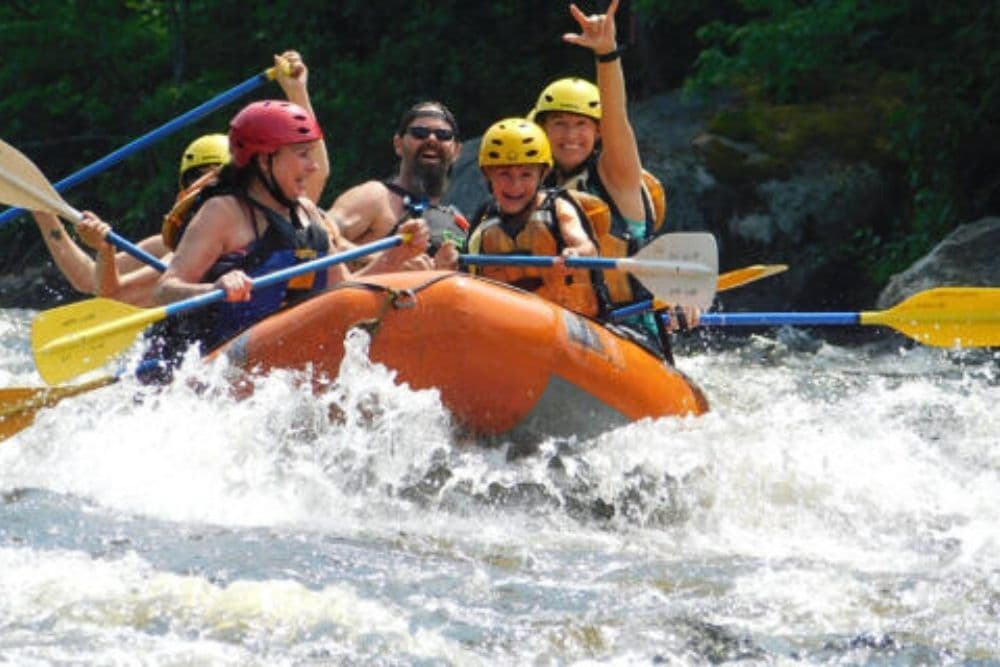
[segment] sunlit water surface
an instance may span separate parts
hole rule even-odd
[[[504,444],[488,448],[456,434],[436,394],[395,385],[391,371],[367,362],[363,336],[350,341],[351,356],[339,377],[319,396],[302,389],[304,377],[276,372],[249,400],[237,401],[223,389],[222,369],[190,368],[207,390],[182,381],[157,394],[127,380],[44,409],[34,425],[0,444],[0,663],[16,665],[332,665],[779,664],[1000,664],[1000,356],[988,351],[965,353],[924,348],[836,347],[788,330],[715,351],[697,344],[679,358],[679,366],[703,388],[714,408],[708,416],[644,421],[589,439],[545,440],[537,454],[509,461]],[[0,313],[0,380],[4,386],[39,386],[27,343],[31,312]]]

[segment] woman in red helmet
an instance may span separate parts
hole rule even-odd
[[[157,283],[153,299],[164,304],[221,289],[227,293],[225,302],[176,319],[163,336],[171,349],[168,358],[191,342],[199,342],[206,351],[266,316],[351,276],[347,268],[339,265],[274,286],[251,291],[251,279],[327,254],[339,238],[339,232],[310,198],[310,185],[322,159],[323,134],[313,115],[303,107],[283,99],[253,102],[231,119],[229,137],[231,162],[219,172],[218,183],[206,190],[207,197],[181,237],[170,265]],[[373,273],[393,270],[408,259],[424,251],[427,241],[427,229],[419,220],[401,227],[400,232],[413,234],[411,242],[381,254],[362,272]]]

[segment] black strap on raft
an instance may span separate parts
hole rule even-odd
[[[326,289],[327,292],[345,289],[362,289],[370,291],[384,293],[385,297],[382,302],[377,313],[373,317],[359,320],[351,324],[348,329],[359,328],[374,336],[380,329],[382,321],[390,308],[400,310],[415,307],[418,293],[440,281],[453,278],[454,274],[449,273],[436,276],[413,288],[397,289],[384,285],[358,281],[344,281]]]
[[[674,358],[672,352],[672,345],[670,335],[660,316],[656,313],[653,314],[655,322],[660,349],[664,358],[671,366],[675,365]]]

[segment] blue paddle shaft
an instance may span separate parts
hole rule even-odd
[[[860,313],[854,312],[781,312],[719,313],[701,313],[700,326],[730,326],[734,327],[743,326],[846,326],[859,324]],[[613,310],[610,314],[610,320],[618,321],[633,315],[640,314],[653,308],[653,300],[646,300]]]
[[[507,255],[470,255],[464,254],[459,256],[460,264],[486,266],[486,265],[550,267],[555,265],[556,258],[547,256]],[[565,261],[566,266],[573,268],[606,269],[614,269],[618,267],[618,258],[586,257],[567,257]]]
[[[61,192],[101,172],[136,152],[164,138],[226,104],[247,94],[269,80],[266,73],[261,73],[203,103],[202,104],[131,142],[58,182],[54,186],[57,191]],[[0,214],[0,227],[21,213],[23,209],[11,208]],[[120,249],[143,261],[148,261],[144,256],[135,254],[109,237],[108,241]],[[118,237],[121,241],[128,242]]]
[[[845,326],[856,325],[860,323],[860,312],[760,312],[758,313],[705,313],[700,316],[700,324],[704,326],[782,326],[786,325],[797,326]]]
[[[641,314],[649,310],[653,309],[654,304],[653,300],[645,300],[618,308],[609,313],[609,318],[613,321],[619,321],[627,318],[633,315]]]
[[[253,289],[265,287],[287,281],[294,277],[324,269],[336,264],[347,262],[400,245],[404,239],[399,234],[340,253],[320,258],[284,269],[253,279],[251,283]],[[169,316],[201,307],[225,299],[226,290],[218,289],[211,292],[167,305],[164,309],[165,316]]]
[[[156,269],[162,273],[166,270],[167,265],[157,258],[144,250],[140,247],[128,241],[113,231],[109,231],[105,236],[106,240],[118,249],[127,253],[142,262]]]

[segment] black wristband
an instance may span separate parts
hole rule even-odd
[[[597,61],[601,63],[608,63],[618,59],[627,50],[628,44],[622,45],[607,53],[603,54],[596,54],[595,56]]]

